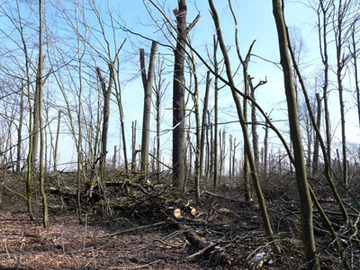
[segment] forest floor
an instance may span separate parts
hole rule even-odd
[[[244,203],[241,188],[234,187],[204,192],[200,203],[194,204],[191,199],[194,194],[190,191],[186,196],[179,198],[179,194],[170,192],[160,195],[149,197],[140,204],[136,203],[116,211],[109,217],[89,209],[83,216],[83,224],[79,223],[78,215],[74,207],[62,212],[50,195],[50,228],[43,228],[40,218],[35,221],[29,221],[24,200],[20,201],[18,196],[7,192],[2,192],[0,208],[0,269],[294,269],[305,269],[303,258],[297,197],[291,193],[294,185],[280,186],[276,191],[264,191],[268,209],[276,236],[274,241],[270,241],[263,232],[257,203]],[[315,211],[315,231],[319,256],[323,269],[343,269],[333,241],[323,227]],[[348,240],[344,237],[344,250],[348,257],[353,260],[354,269],[359,269],[360,254],[358,246],[348,245]],[[323,198],[324,205],[331,210],[337,209],[333,200]],[[340,223],[338,213],[334,211],[333,223]],[[180,209],[181,217],[176,219],[173,214],[175,209]],[[275,242],[281,247],[281,254],[276,252],[273,245]],[[35,209],[37,216],[41,217],[41,209]],[[190,212],[193,208],[197,210],[194,216]],[[169,201],[171,195],[178,198]],[[198,242],[193,241],[194,234]]]

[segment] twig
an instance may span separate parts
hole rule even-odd
[[[66,253],[64,244],[63,229],[64,228],[61,228],[61,239],[62,249],[64,256]]]
[[[10,255],[7,244],[7,240],[6,235],[5,235],[3,226],[2,225],[2,229],[4,237],[4,240],[5,244],[4,242],[6,252],[8,257],[9,262],[11,260]]]
[[[112,234],[108,234],[97,237],[99,238],[110,237],[126,233],[138,230],[143,229],[149,228],[166,224],[166,222],[165,221],[161,221],[153,224],[140,226],[133,228],[128,229],[117,232]]]
[[[249,261],[251,257],[255,255],[259,250],[264,249],[271,245],[275,242],[279,240],[275,239],[271,241],[266,243],[263,245],[259,246],[254,250],[246,257],[246,261]]]
[[[136,266],[130,267],[129,266],[123,267],[110,267],[107,269],[142,269],[157,263],[161,262],[161,260],[157,260],[149,263]]]
[[[239,200],[228,197],[221,195],[216,194],[208,191],[205,191],[204,193],[211,196],[218,198],[223,198],[231,201],[238,202],[239,202]]]
[[[11,189],[4,184],[3,183],[3,187],[8,191],[24,199],[24,200],[28,200],[27,199],[24,195],[12,190],[13,189]]]
[[[178,235],[184,232],[181,230],[180,231],[176,231],[166,236],[161,239],[163,242],[165,239],[169,239],[173,238]]]
[[[84,268],[87,268],[92,261],[95,261],[96,258],[99,254],[98,253],[94,255],[94,250],[92,246],[91,249],[93,256],[85,265]]]
[[[195,253],[187,257],[187,259],[192,259],[202,254],[208,250],[211,249],[216,246],[216,243],[210,243],[209,245]]]
[[[154,241],[157,241],[167,246],[169,246],[173,248],[180,248],[178,247],[183,246],[182,244],[180,245],[172,244],[165,241],[161,239],[154,239]]]
[[[20,258],[21,252],[25,244],[25,240],[23,239],[22,239],[20,248],[18,253],[17,260],[17,264],[16,269],[18,270],[19,268],[20,262]]]

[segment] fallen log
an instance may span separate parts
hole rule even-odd
[[[233,260],[227,253],[224,248],[221,247],[216,243],[209,241],[202,237],[197,234],[194,229],[188,227],[187,225],[170,218],[172,225],[177,229],[182,231],[186,239],[192,246],[193,246],[200,250],[189,256],[188,255],[188,259],[192,259],[200,255],[203,255],[208,258],[216,261],[220,265],[232,265]]]

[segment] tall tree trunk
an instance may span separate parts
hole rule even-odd
[[[201,133],[200,138],[200,171],[202,175],[203,170],[204,158],[205,135],[206,134],[207,124],[207,117],[208,103],[210,87],[211,80],[210,76],[210,72],[208,70],[206,80],[206,85],[204,101],[202,115]]]
[[[164,69],[163,67],[164,63],[162,59],[160,62],[160,57],[158,57],[157,74],[157,80],[155,80],[155,85],[154,89],[156,98],[155,104],[156,116],[156,162],[157,180],[160,181],[161,157],[161,140],[160,136],[161,126],[161,107],[160,107],[163,94],[162,89],[164,81],[162,77],[162,73]],[[167,85],[164,90],[165,91],[167,87]]]
[[[269,126],[267,122],[266,123],[265,128],[264,141],[264,145],[263,162],[263,173],[266,177],[267,174],[268,168],[268,144],[269,146],[268,140]]]
[[[359,83],[360,83],[359,79],[358,70],[357,59],[359,55],[359,50],[357,47],[356,35],[357,31],[358,20],[355,21],[352,27],[351,34],[351,55],[353,62],[354,73],[355,93],[357,104],[357,108],[359,125],[360,127],[360,88]]]
[[[129,167],[127,155],[127,146],[126,142],[125,131],[124,116],[122,103],[121,92],[120,82],[119,78],[118,69],[120,67],[117,67],[116,78],[115,82],[114,80],[115,92],[118,108],[120,121],[121,133],[121,137],[123,149],[124,161],[125,170],[128,175],[129,173]],[[118,60],[117,61],[117,65],[119,65]]]
[[[259,169],[259,151],[258,140],[257,125],[256,108],[254,103],[252,103],[251,110],[251,120],[252,124],[251,128],[252,134],[252,139],[254,155],[255,162],[258,169]],[[255,95],[255,91],[257,88],[258,87],[254,87],[252,81],[250,77],[250,75],[248,75],[249,77],[249,82],[251,91],[250,94],[253,100],[256,100]]]
[[[197,69],[196,58],[193,52],[191,56],[191,60],[192,66],[191,65],[192,73],[194,79],[194,92],[192,96],[193,98],[195,118],[196,127],[195,128],[195,137],[196,141],[195,150],[195,199],[198,201],[200,198],[200,184],[202,168],[201,167],[202,152],[203,145],[201,144],[205,141],[201,141],[203,134],[203,128],[201,128],[200,120],[199,99],[198,78],[197,73]],[[209,74],[208,72],[207,81],[207,86],[204,103],[204,107],[207,107],[207,103],[209,90]],[[192,154],[191,147],[189,153]],[[191,160],[189,164],[192,164]],[[190,123],[189,127],[190,130]],[[203,116],[204,119],[204,113]],[[190,138],[189,141],[190,143]],[[189,121],[190,122],[190,118]]]
[[[136,162],[136,156],[137,152],[136,147],[136,136],[137,122],[136,120],[132,122],[132,158],[131,167],[131,171],[133,174],[136,170],[137,165]]]
[[[211,123],[211,113],[209,109],[207,112],[208,118],[207,122],[209,123],[208,127],[209,133],[209,160],[208,158],[209,163],[208,165],[209,169],[208,171],[209,175],[213,175],[214,167],[214,146],[213,142],[214,142],[213,126]],[[209,179],[210,179],[210,177],[206,178]]]
[[[101,140],[100,167],[101,176],[104,178],[105,174],[106,160],[107,152],[108,130],[109,125],[110,109],[110,97],[111,95],[114,78],[114,67],[112,63],[108,63],[109,73],[110,71],[109,76],[108,86],[106,86],[105,80],[102,75],[99,67],[96,68],[96,72],[100,82],[101,88],[103,95],[103,120]]]
[[[304,95],[305,101],[310,119],[316,133],[319,137],[319,141],[324,157],[327,157],[326,148],[321,136],[320,130],[316,123],[313,111],[311,106],[309,97],[308,97],[304,81],[299,70],[291,45],[288,41],[288,46],[292,59],[292,63],[299,79],[300,84]],[[336,186],[334,182],[330,165],[330,161],[326,158],[324,158],[325,168],[325,175],[329,185],[333,193],[335,198],[338,203],[345,222],[348,224],[349,218],[347,211],[337,190]]]
[[[112,169],[113,169],[115,170],[117,166],[117,154],[118,150],[117,149],[117,145],[114,145],[114,149],[112,163]]]
[[[32,208],[32,193],[31,184],[32,180],[33,168],[32,162],[33,162],[32,156],[33,152],[32,147],[33,149],[33,140],[34,136],[33,127],[33,115],[31,112],[32,108],[31,101],[31,97],[30,86],[28,89],[28,98],[30,114],[29,115],[29,146],[27,158],[27,163],[26,184],[26,189],[27,205],[29,217],[31,221],[35,220],[35,219]]]
[[[201,157],[202,151],[201,146],[202,148],[201,141],[201,126],[200,121],[199,102],[199,98],[198,83],[195,59],[195,55],[192,56],[193,66],[193,72],[195,88],[194,97],[194,105],[196,124],[196,130],[195,135],[196,139],[195,156],[195,199],[198,201],[200,198],[200,191],[201,169]],[[207,89],[207,93],[208,95],[208,91]]]
[[[21,39],[22,49],[24,53],[25,73],[25,81],[26,93],[28,102],[29,110],[29,127],[28,152],[26,160],[26,178],[25,182],[27,203],[28,212],[30,220],[34,220],[35,219],[32,208],[32,194],[31,185],[33,169],[33,160],[32,156],[33,152],[33,140],[34,136],[33,127],[33,108],[31,94],[30,64],[26,41],[24,35],[24,26],[22,22],[22,17],[19,5],[19,1],[16,1],[17,14],[20,27],[20,33]]]
[[[250,59],[252,49],[254,45],[255,41],[253,41],[249,48],[248,52],[244,60],[240,52],[240,48],[238,40],[238,25],[236,16],[232,7],[231,0],[228,0],[230,10],[232,14],[235,25],[235,37],[236,49],[237,55],[242,65],[243,70],[244,90],[244,96],[246,97],[249,96],[250,88],[250,78],[248,74],[248,66]],[[251,201],[251,196],[250,175],[249,158],[244,148],[243,172],[245,192],[245,201]],[[248,114],[248,100],[245,98],[243,100],[243,112],[246,129],[248,128],[247,120]]]
[[[345,111],[345,107],[343,95],[344,90],[343,87],[343,76],[342,71],[345,66],[344,51],[343,53],[344,41],[343,30],[344,24],[346,4],[346,0],[343,6],[341,0],[339,3],[336,22],[337,26],[335,32],[336,54],[337,66],[336,72],[337,84],[339,96],[339,102],[341,122],[342,151],[342,160],[343,182],[346,187],[347,187],[349,183],[348,169],[347,158],[347,145],[346,138]]]
[[[211,132],[210,128],[210,124],[209,121],[205,131],[205,139],[206,143],[205,156],[205,164],[204,168],[205,178],[207,180],[209,179],[210,169],[210,164],[211,146],[210,137],[209,133]],[[206,112],[208,118],[208,109]]]
[[[185,53],[187,30],[186,22],[187,10],[186,0],[178,0],[178,9],[174,10],[174,13],[176,17],[177,27],[177,42],[175,52],[173,87],[173,181],[175,186],[181,190],[184,190],[185,174],[185,103],[184,98],[185,92],[184,83],[185,85],[184,68]]]
[[[37,172],[36,171],[36,163],[38,151],[39,139],[39,118],[40,110],[39,106],[40,100],[40,95],[38,87],[35,88],[35,93],[33,109],[33,128],[32,133],[33,131],[32,140],[33,142],[31,158],[32,158],[31,163],[33,173]]]
[[[312,204],[307,177],[304,155],[300,129],[298,109],[295,91],[293,81],[292,67],[288,50],[288,42],[285,21],[283,11],[283,7],[280,0],[273,0],[273,13],[277,29],[279,46],[279,49],[284,76],[284,83],[287,102],[290,130],[290,134],[293,145],[296,168],[296,176],[300,201],[301,213],[302,235],[306,261],[309,264],[308,269],[320,269],[320,266],[316,252],[315,241],[313,230],[313,225]]]
[[[37,74],[36,87],[38,94],[38,103],[36,107],[39,109],[37,110],[38,116],[37,114],[38,123],[37,123],[40,133],[40,151],[39,170],[39,174],[40,183],[39,181],[40,193],[42,198],[43,208],[43,225],[45,228],[49,226],[48,223],[48,212],[47,197],[45,192],[44,183],[45,179],[44,174],[44,158],[45,144],[43,124],[42,113],[43,86],[43,82],[42,78],[43,74],[43,47],[42,43],[43,41],[42,37],[43,33],[42,10],[42,0],[39,0],[39,60]]]
[[[218,78],[217,76],[219,72],[218,64],[217,59],[217,53],[218,41],[216,35],[213,36],[214,49],[213,53],[214,69],[215,73],[214,90],[214,164],[213,185],[214,189],[218,186],[219,182],[219,167],[218,150],[219,146],[218,123],[218,91],[219,93],[218,84]]]
[[[343,182],[346,188],[347,186],[348,188],[349,182],[348,167],[347,156],[347,152],[346,131],[345,108],[345,105],[343,96],[344,88],[343,90],[342,76],[343,78],[342,70],[344,66],[342,62],[343,61],[342,57],[342,50],[338,48],[337,53],[337,70],[336,74],[338,87],[339,99],[340,112],[341,120],[341,127],[342,149],[342,162]]]
[[[245,201],[249,203],[252,199],[251,193],[250,176],[249,158],[247,152],[244,147],[243,173],[245,190]],[[246,57],[245,61],[242,58],[239,54],[243,68],[244,90],[244,95],[247,96],[249,95],[250,82],[249,81],[250,79],[248,75],[248,64],[250,60],[250,57]],[[247,130],[248,128],[248,123],[247,125],[248,119],[248,102],[246,98],[244,98],[243,101],[243,109],[244,119],[246,127]],[[235,140],[234,142],[234,156],[235,154]],[[248,56],[250,56],[250,52],[252,47],[249,50]]]
[[[16,172],[18,172],[18,174],[21,170],[21,163],[22,157],[21,159],[22,143],[22,130],[24,114],[24,101],[25,87],[22,81],[20,97],[19,112],[19,122],[17,130],[18,130],[17,143],[17,151],[16,168]]]
[[[229,135],[229,167],[228,171],[229,177],[232,181],[233,178],[232,173],[232,165],[233,157],[232,159],[233,151],[233,136],[231,135]]]
[[[254,186],[257,196],[259,204],[261,216],[265,232],[267,236],[271,239],[273,239],[273,231],[271,227],[269,216],[267,211],[264,197],[261,188],[255,164],[252,151],[251,152],[250,142],[246,125],[244,118],[240,100],[237,91],[233,77],[229,55],[227,53],[227,49],[225,44],[223,38],[218,15],[212,0],[209,0],[210,7],[220,46],[224,59],[224,64],[225,64],[228,82],[231,89],[232,96],[236,106],[239,119],[242,130],[245,150],[248,156],[250,168]],[[279,251],[278,245],[276,246]]]
[[[234,138],[233,154],[232,159],[232,175],[234,180],[236,177],[236,148],[240,145],[238,144],[240,143],[236,144],[236,138]]]
[[[219,180],[220,184],[222,182],[222,178],[224,169],[224,165],[226,146],[226,134],[225,130],[219,130],[219,143],[220,141],[219,150],[220,155],[219,170]]]
[[[329,73],[328,48],[328,29],[329,19],[332,15],[330,13],[330,9],[332,8],[331,1],[326,4],[324,0],[320,0],[318,10],[318,32],[320,53],[322,61],[324,68],[324,80],[322,88],[323,89],[324,109],[325,123],[326,145],[326,156],[329,162],[330,173],[332,174],[331,169],[331,125],[329,109],[328,99]]]
[[[142,78],[143,85],[144,91],[144,98],[143,119],[142,130],[141,153],[141,170],[144,174],[146,176],[148,172],[149,166],[149,155],[150,133],[150,124],[152,92],[153,81],[155,69],[155,59],[157,47],[157,43],[153,40],[151,47],[150,58],[149,62],[148,73],[146,74],[145,60],[145,56],[144,49],[140,49],[140,62]]]
[[[83,147],[82,139],[82,113],[83,109],[82,104],[83,80],[82,67],[82,62],[84,54],[81,51],[81,38],[78,33],[77,40],[77,50],[78,64],[79,62],[78,69],[78,75],[79,73],[78,80],[79,85],[78,100],[78,111],[77,115],[78,129],[78,141],[76,146],[77,148],[77,199],[78,219],[80,224],[84,223],[83,222],[82,213],[81,194],[81,190],[82,182],[86,182],[86,174],[83,157],[82,151]],[[76,13],[76,28],[79,29],[79,19]],[[59,113],[59,123],[60,121],[60,111]]]
[[[313,175],[317,175],[318,171],[319,159],[319,144],[320,136],[316,132],[315,139],[313,154],[313,160],[312,164],[313,170],[312,168],[313,174]],[[317,109],[317,119],[316,123],[320,132],[321,122],[321,118],[322,110],[320,94],[318,93],[316,93]]]
[[[57,182],[57,186],[60,191],[60,187],[61,188],[59,173],[57,169],[58,159],[57,160],[58,156],[59,138],[60,134],[61,118],[61,110],[59,110],[58,113],[58,120],[56,133],[55,144],[53,154],[53,162],[54,160],[53,166],[55,174],[55,177]],[[65,205],[65,203],[62,194],[60,194],[61,208],[62,209],[64,209]]]

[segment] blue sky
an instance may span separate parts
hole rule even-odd
[[[245,55],[251,42],[256,39],[252,53],[270,61],[279,62],[279,57],[275,24],[273,18],[271,1],[256,0],[254,1],[233,1],[233,5],[239,26],[239,41],[242,55]],[[282,72],[273,64],[253,56],[249,68],[250,73],[254,78],[254,83],[267,78],[268,83],[260,88],[257,93],[258,101],[277,123],[278,127],[286,133],[287,125],[285,121],[287,117]],[[314,84],[313,74],[322,68],[319,56],[314,12],[307,6],[297,1],[286,1],[286,18],[289,28],[295,28],[303,40],[304,46],[303,56],[301,60],[305,77],[308,77],[309,87]],[[143,1],[135,0],[133,1],[120,1],[118,13],[128,28],[147,37],[155,39],[167,44],[171,40],[175,44],[170,36],[164,37],[164,33],[155,26],[144,6]],[[212,19],[210,15],[207,0],[188,1],[188,22],[190,22],[200,13],[200,19],[195,28],[191,31],[190,36],[196,49],[206,58],[206,47],[211,51],[212,41],[212,36],[215,32]],[[127,131],[130,132],[131,121],[137,119],[139,128],[141,128],[142,108],[142,86],[139,78],[125,84],[123,89],[124,99],[125,119],[127,123]],[[220,16],[222,28],[227,45],[231,48],[233,64],[233,70],[235,70],[239,62],[235,55],[234,24],[226,1],[214,1]],[[220,121],[237,120],[232,98],[229,89],[225,88],[220,93]],[[144,47],[149,51],[150,42],[130,35],[128,45],[123,52],[132,52],[135,60],[130,60],[129,75],[131,79],[138,72],[137,65],[137,47]],[[338,142],[340,137],[338,97],[336,92],[332,92],[330,99],[331,103],[331,114],[335,135],[334,142]],[[172,89],[170,85],[166,95],[162,128],[170,131],[172,123],[172,117],[170,108],[172,104]],[[172,11],[176,6],[176,1],[158,1],[164,4],[164,11],[170,19],[174,20]],[[169,74],[168,79],[171,83],[171,65],[173,57],[169,49],[160,46],[160,52],[166,54]],[[171,155],[171,134],[168,133],[161,138],[164,146],[164,154]],[[241,141],[240,127],[238,123],[224,127],[228,133],[237,137]],[[347,135],[348,140],[359,143],[358,129],[349,128]],[[152,5],[148,3],[148,10],[161,26],[163,20],[160,14]],[[347,125],[353,126],[357,124],[356,112],[349,109]],[[236,77],[240,90],[242,86],[241,71]],[[199,77],[205,77],[205,69],[201,69],[202,65],[198,59],[199,68],[204,72]],[[117,138],[116,134],[120,130],[113,130],[113,137]],[[204,84],[201,88],[200,97],[203,97]],[[352,97],[348,95],[349,104],[353,104]],[[277,140],[272,136],[274,145],[278,146]],[[128,55],[124,55],[125,59],[129,60]],[[126,71],[123,76],[126,80]],[[210,99],[214,98],[212,93]]]
[[[138,56],[139,48],[143,47],[147,53],[150,49],[151,42],[120,30],[118,26],[125,26],[132,31],[167,44],[175,42],[164,27],[165,31],[159,31],[158,25],[164,26],[161,14],[146,0],[124,0],[112,1],[95,1],[101,12],[104,22],[109,22],[107,3],[116,22],[116,43],[120,44],[126,37],[127,41],[119,56],[122,60],[120,75],[121,79],[128,145],[129,149],[131,136],[131,122],[137,120],[139,129],[141,128],[142,118],[143,90],[139,70]],[[270,61],[278,63],[279,59],[276,30],[272,12],[271,1],[259,0],[248,0],[238,1],[232,0],[233,6],[239,25],[239,41],[242,55],[245,55],[252,41],[256,40],[252,53]],[[315,25],[316,19],[314,12],[300,1],[285,1],[286,5],[285,11],[287,23],[290,28],[296,28],[304,43],[304,51],[301,60],[303,71],[313,95],[314,76],[322,67],[318,55],[317,35]],[[249,72],[254,78],[254,84],[267,78],[268,83],[257,90],[257,98],[259,103],[272,117],[277,122],[277,126],[287,133],[287,122],[279,122],[287,119],[283,80],[281,70],[273,64],[253,56],[249,68]],[[212,52],[212,37],[215,32],[212,19],[209,12],[208,1],[204,0],[188,0],[188,22],[190,22],[200,13],[200,20],[190,34],[195,47],[208,61],[207,48]],[[66,38],[58,39],[59,44],[71,43],[74,35],[67,27],[60,12],[54,6],[58,8],[62,5],[70,10],[72,0],[62,1],[45,1],[49,20],[53,23],[52,30]],[[214,2],[220,16],[221,24],[226,43],[229,47],[234,71],[238,66],[239,62],[235,54],[234,25],[228,6],[228,2],[223,0],[215,0]],[[170,84],[164,99],[162,128],[170,131],[172,123],[171,107],[172,103],[172,64],[173,58],[172,51],[168,48],[159,46],[159,50],[165,62],[167,75],[166,79]],[[347,94],[347,123],[349,127],[347,136],[349,141],[360,143],[356,114],[352,94]],[[225,88],[220,93],[220,121],[237,120],[231,94],[229,89]],[[116,105],[112,102],[111,128],[109,135],[109,158],[114,144],[118,144],[120,132],[118,114],[116,110]],[[332,91],[331,96],[333,128],[336,132],[334,142],[339,141],[340,128],[337,102],[338,98],[336,91]],[[153,0],[161,6],[169,18],[174,22],[174,16],[172,11],[176,8],[177,1]],[[61,155],[62,159],[71,157],[76,158],[70,137],[64,136],[61,139],[65,150]],[[162,140],[164,147],[164,155],[171,155],[171,136],[170,132],[162,136]],[[203,97],[205,87],[203,83],[206,71],[198,59],[199,77],[201,81],[199,97]],[[228,133],[234,135],[241,141],[240,125],[236,123],[225,127]],[[87,17],[89,25],[96,29],[100,29],[93,16]],[[235,77],[240,90],[242,86],[241,71]],[[0,3],[6,3],[10,6],[16,1],[10,0],[2,0]],[[96,64],[104,68],[104,62],[98,59]],[[112,41],[112,32],[108,28],[106,32]],[[346,86],[351,89],[352,85],[349,81]],[[212,105],[213,92],[209,98]],[[138,142],[140,142],[140,132],[138,132]],[[26,10],[22,16],[27,17]],[[145,7],[144,3],[148,5],[148,11]],[[87,4],[87,12],[91,13]],[[152,18],[158,23],[157,27]],[[276,139],[272,138],[276,146]],[[97,46],[95,40],[93,44]]]

